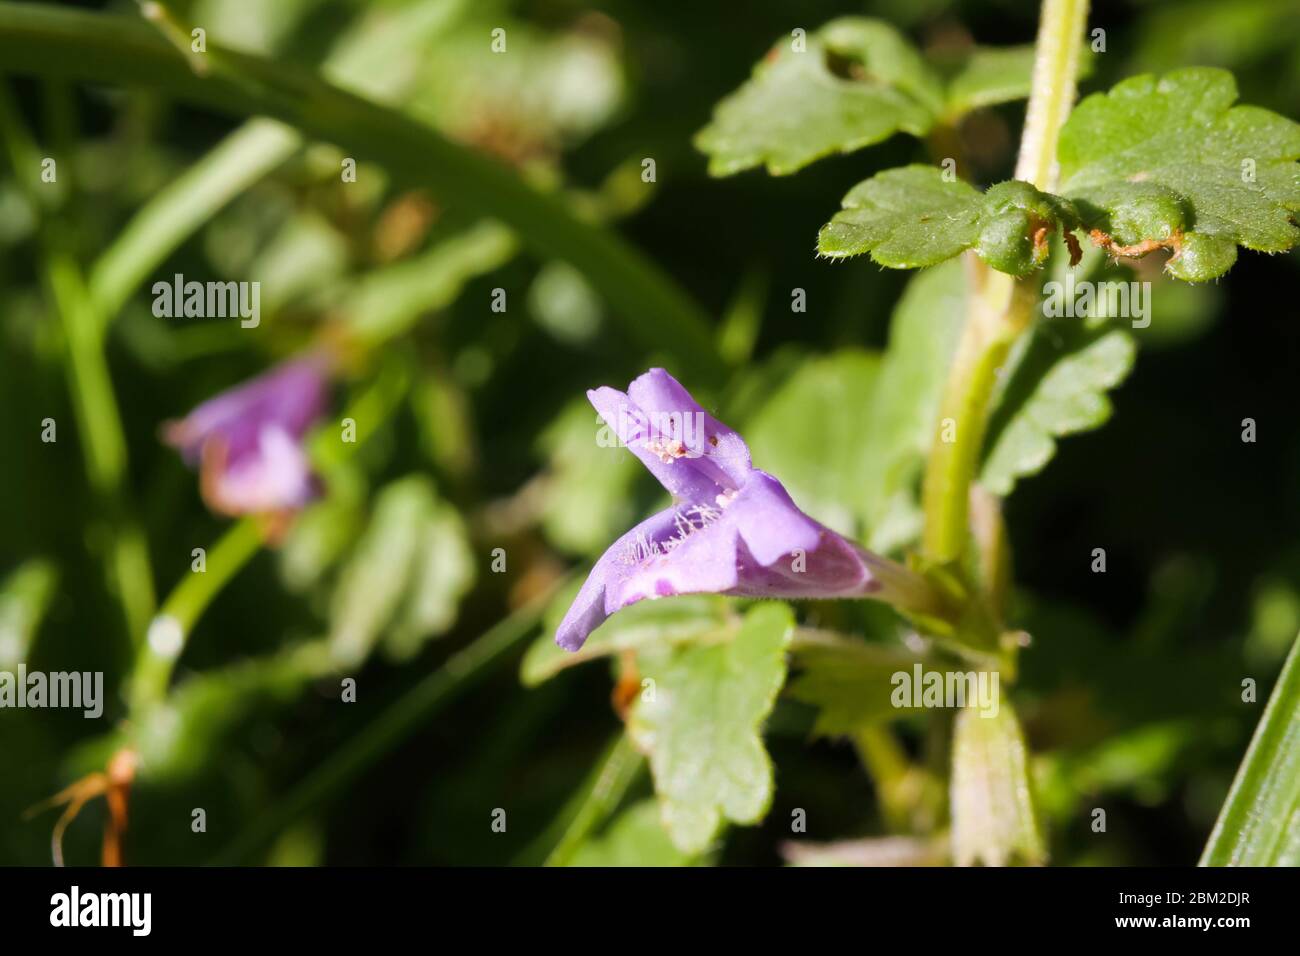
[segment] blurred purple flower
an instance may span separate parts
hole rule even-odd
[[[632,382],[626,394],[605,386],[587,393],[590,401],[619,440],[646,465],[676,500],[673,506],[647,519],[619,538],[600,558],[558,628],[556,642],[572,652],[613,613],[643,599],[693,593],[782,598],[875,598],[913,607],[927,603],[929,590],[908,570],[861,548],[802,513],[776,478],[752,467],[749,450],[738,433],[710,416],[670,374],[655,367]]]
[[[290,360],[241,385],[221,393],[197,406],[184,419],[164,424],[163,439],[178,450],[189,465],[199,467],[201,494],[211,509],[227,515],[264,514],[296,510],[316,496],[319,490],[302,443],[307,430],[324,415],[328,399],[329,363],[323,355],[315,354]]]

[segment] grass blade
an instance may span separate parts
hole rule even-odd
[[[1200,860],[1201,866],[1300,866],[1300,637],[1296,640],[1287,659]]]

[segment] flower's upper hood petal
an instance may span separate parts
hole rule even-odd
[[[298,439],[323,413],[328,401],[328,377],[324,361],[315,356],[308,356],[287,362],[243,384],[219,394],[197,406],[183,420],[165,426],[164,439],[179,450],[188,463],[194,464],[199,460],[205,443],[216,437],[225,445],[227,455],[233,461],[260,448],[262,427],[272,424]]]
[[[744,485],[752,469],[750,451],[739,433],[710,415],[671,374],[661,368],[652,368],[633,381],[628,388],[628,397],[655,423],[662,420],[673,426],[679,418],[684,422],[687,433],[684,440],[699,466],[722,476],[718,483],[738,488]]]
[[[669,492],[682,501],[712,504],[719,494],[733,492],[744,485],[752,471],[748,448],[737,433],[708,414],[671,375],[662,369],[652,369],[631,383],[627,394],[607,386],[587,392],[590,401],[622,443],[639,458]]]

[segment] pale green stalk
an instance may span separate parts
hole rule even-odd
[[[1016,279],[985,265],[968,252],[968,317],[946,385],[924,482],[923,503],[925,518],[923,549],[928,560],[942,564],[957,561],[966,549],[969,530],[969,492],[977,472],[997,374],[1015,341],[1030,323],[1037,291],[1035,279]],[[1088,10],[1087,0],[1044,0],[1036,48],[1033,84],[1015,177],[1046,191],[1054,186],[1057,140],[1075,97],[1081,42]]]

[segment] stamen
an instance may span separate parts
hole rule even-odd
[[[654,557],[670,553],[687,540],[691,535],[702,531],[721,516],[722,512],[706,504],[696,504],[674,512],[673,520],[674,534],[660,542],[647,537],[643,531],[632,541],[628,542],[618,560],[623,564],[633,566],[644,563]]]
[[[645,448],[660,459],[663,463],[668,464],[687,455],[687,449],[685,445],[680,439],[668,438],[661,436],[645,440]]]

